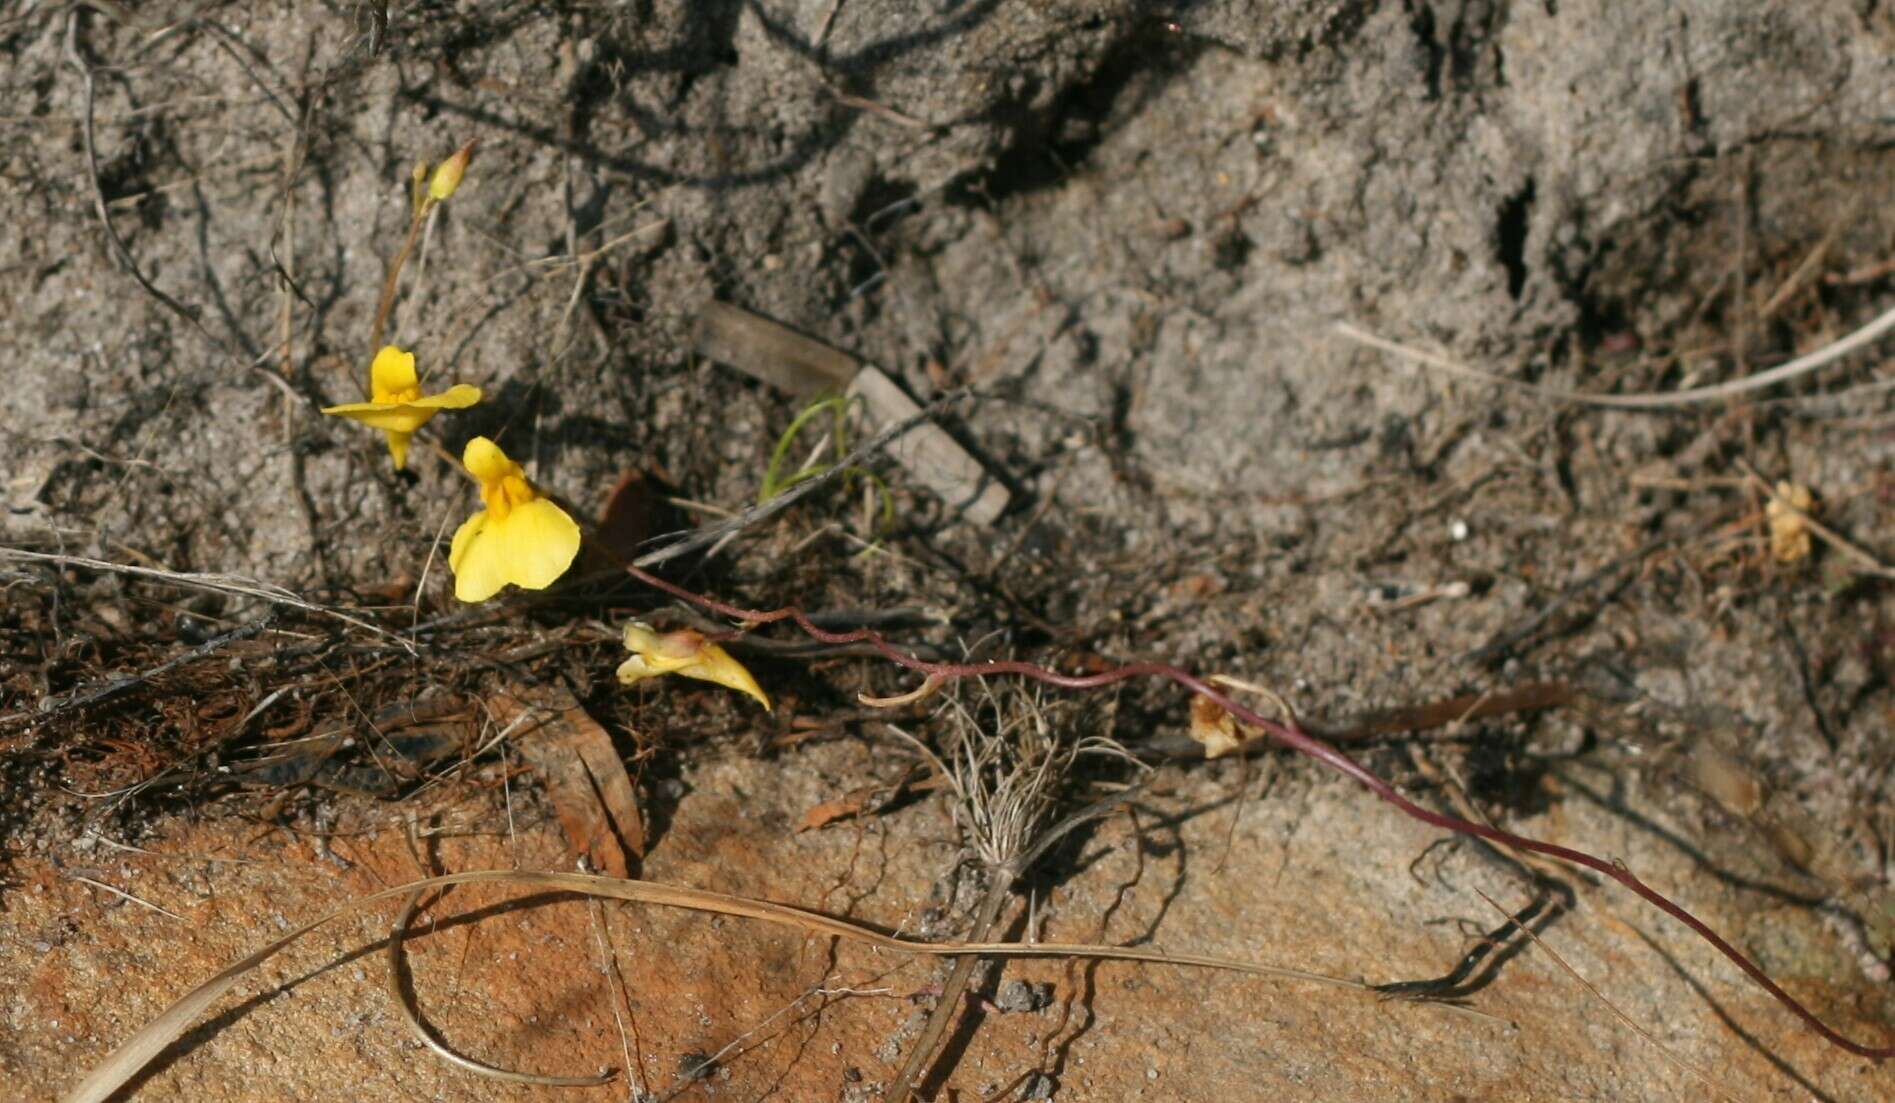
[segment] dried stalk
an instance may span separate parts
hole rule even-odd
[[[1364,983],[1301,970],[1201,955],[1169,954],[1137,948],[1056,943],[960,942],[933,943],[889,936],[870,928],[808,910],[755,899],[638,880],[624,880],[589,874],[487,869],[425,878],[366,894],[295,929],[201,983],[128,1038],[63,1097],[65,1103],[104,1103],[179,1037],[245,975],[322,925],[375,903],[432,888],[466,884],[498,884],[608,898],[741,917],[796,928],[815,935],[843,938],[889,952],[980,957],[1077,957],[1145,962],[1223,970],[1369,991]]]

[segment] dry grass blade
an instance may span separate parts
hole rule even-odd
[[[1550,956],[1558,966],[1612,1012],[1614,1016],[1637,1033],[1650,1044],[1670,1063],[1692,1075],[1714,1091],[1728,1098],[1742,1101],[1744,1097],[1739,1095],[1697,1066],[1674,1053],[1652,1034],[1606,996],[1545,942],[1530,924],[1514,922],[1514,926]],[[1511,913],[1479,889],[1474,887],[1474,892],[1504,917],[1512,921]]]
[[[116,563],[81,556],[36,552],[22,549],[0,546],[0,560],[44,563],[150,579],[189,588],[261,600],[274,605],[292,608],[335,619],[394,641],[412,654],[416,653],[413,644],[399,635],[337,609],[311,602],[281,587],[234,575],[178,572]]]
[[[1818,369],[1873,342],[1895,328],[1895,308],[1890,309],[1854,332],[1822,348],[1771,369],[1721,383],[1672,392],[1623,395],[1585,393],[1545,387],[1459,364],[1449,359],[1373,335],[1347,323],[1336,323],[1336,332],[1352,340],[1387,353],[1456,376],[1531,392],[1549,399],[1610,408],[1653,410],[1720,400],[1759,390]]]
[[[104,1103],[187,1030],[195,1020],[248,973],[311,932],[340,917],[376,903],[431,888],[465,884],[501,884],[735,916],[791,927],[816,935],[843,938],[885,951],[950,956],[1027,957],[1076,957],[1206,968],[1347,988],[1373,994],[1365,983],[1303,970],[1202,955],[1171,954],[1130,947],[1053,943],[922,942],[894,937],[861,925],[787,905],[640,880],[622,880],[589,874],[487,869],[419,879],[364,895],[293,930],[201,983],[128,1038],[63,1097],[65,1103]]]
[[[612,1078],[610,1073],[588,1076],[566,1076],[530,1073],[504,1069],[475,1060],[450,1049],[422,1022],[416,1009],[407,997],[402,981],[403,971],[402,948],[406,933],[424,890],[416,889],[408,895],[391,929],[386,951],[389,994],[400,1016],[414,1037],[444,1061],[465,1071],[504,1082],[557,1087],[589,1087],[608,1083]]]
[[[182,922],[189,922],[185,917],[104,882],[88,877],[76,874],[67,874],[75,881],[104,891],[118,898],[138,905],[148,910]]]

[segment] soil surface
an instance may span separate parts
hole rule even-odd
[[[681,678],[619,688],[622,621],[730,630],[609,568],[647,536],[718,521],[755,504],[785,430],[807,405],[700,352],[704,305],[731,303],[879,366],[924,405],[1011,495],[997,522],[971,524],[918,473],[879,455],[723,543],[665,564],[668,579],[755,609],[799,604],[938,657],[1017,657],[1076,672],[1154,659],[1263,686],[1421,804],[1617,861],[1706,921],[1838,1031],[1878,1046],[1893,1037],[1895,417],[1876,382],[1889,338],[1774,386],[1647,410],[1601,409],[1562,394],[1660,394],[1740,380],[1844,338],[1895,303],[1895,8],[1872,0],[1344,0],[494,3],[21,5],[0,15],[0,303],[0,1080],[52,1099],[172,999],[269,938],[350,897],[440,870],[575,868],[568,798],[497,702],[554,693],[594,718],[628,770],[637,809],[607,808],[638,877],[804,906],[925,939],[967,937],[984,892],[977,821],[927,764],[1021,731],[1118,745],[1065,771],[1038,823],[1138,787],[1023,874],[993,937],[1146,945],[1390,984],[1439,978],[1499,934],[1446,1004],[1171,966],[1033,959],[982,967],[921,1090],[925,1099],[1883,1099],[1892,1074],[1825,1043],[1703,941],[1601,876],[1533,865],[1411,820],[1345,777],[1280,751],[1202,761],[1185,692],[1153,680],[981,709],[973,682],[892,710],[861,704],[918,682],[859,649],[810,650],[782,623],[727,642],[776,701],[774,712]],[[406,941],[414,998],[451,1048],[509,1068],[619,1075],[602,1089],[507,1085],[450,1067],[412,1039],[385,990],[390,904],[332,923],[246,980],[136,1084],[145,1099],[884,1098],[938,1001],[950,966],[730,917],[467,887],[427,900]],[[444,539],[478,504],[455,459],[473,435],[494,437],[582,520],[613,516],[567,585],[466,607],[453,600]],[[380,434],[318,411],[362,398],[381,291],[410,226],[412,172],[477,141],[465,183],[426,223],[384,329],[436,386],[478,384],[486,401],[431,421],[396,474]],[[1507,378],[1475,382],[1369,346],[1343,326]],[[1804,487],[1820,533],[1770,506]],[[1525,939],[1481,895],[1532,920]]]

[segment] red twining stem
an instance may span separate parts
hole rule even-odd
[[[1826,1040],[1853,1054],[1879,1060],[1895,1056],[1895,1046],[1872,1046],[1856,1042],[1837,1032],[1774,981],[1761,968],[1700,919],[1632,874],[1623,864],[1560,845],[1543,842],[1425,808],[1404,797],[1392,785],[1329,744],[1294,727],[1262,717],[1200,677],[1168,663],[1136,662],[1091,675],[1067,675],[1020,660],[965,663],[932,663],[898,649],[869,627],[837,633],[819,628],[797,607],[765,611],[744,609],[677,586],[633,565],[627,572],[649,586],[716,613],[755,625],[790,620],[813,639],[832,644],[868,643],[891,662],[941,679],[1011,674],[1070,689],[1092,689],[1147,675],[1167,679],[1217,704],[1245,724],[1257,727],[1285,746],[1316,759],[1351,778],[1410,817],[1435,827],[1547,856],[1609,876],[1690,928]]]

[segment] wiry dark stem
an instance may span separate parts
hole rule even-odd
[[[1404,797],[1395,787],[1328,743],[1297,728],[1262,716],[1204,679],[1178,667],[1158,662],[1135,662],[1090,675],[1067,675],[1022,660],[950,663],[925,661],[892,645],[870,628],[835,633],[820,628],[795,606],[766,611],[744,609],[672,584],[638,567],[627,567],[628,573],[648,585],[704,609],[755,625],[791,620],[810,637],[831,644],[866,642],[893,664],[944,679],[1012,674],[1068,689],[1093,689],[1141,677],[1161,677],[1217,704],[1243,723],[1264,731],[1282,745],[1315,759],[1351,778],[1410,817],[1434,827],[1537,853],[1608,876],[1689,928],[1746,973],[1757,984],[1827,1041],[1853,1054],[1877,1060],[1895,1057],[1895,1045],[1875,1046],[1854,1041],[1835,1030],[1768,976],[1764,970],[1699,918],[1638,878],[1619,861],[1603,859],[1579,850],[1526,837],[1428,809]]]

